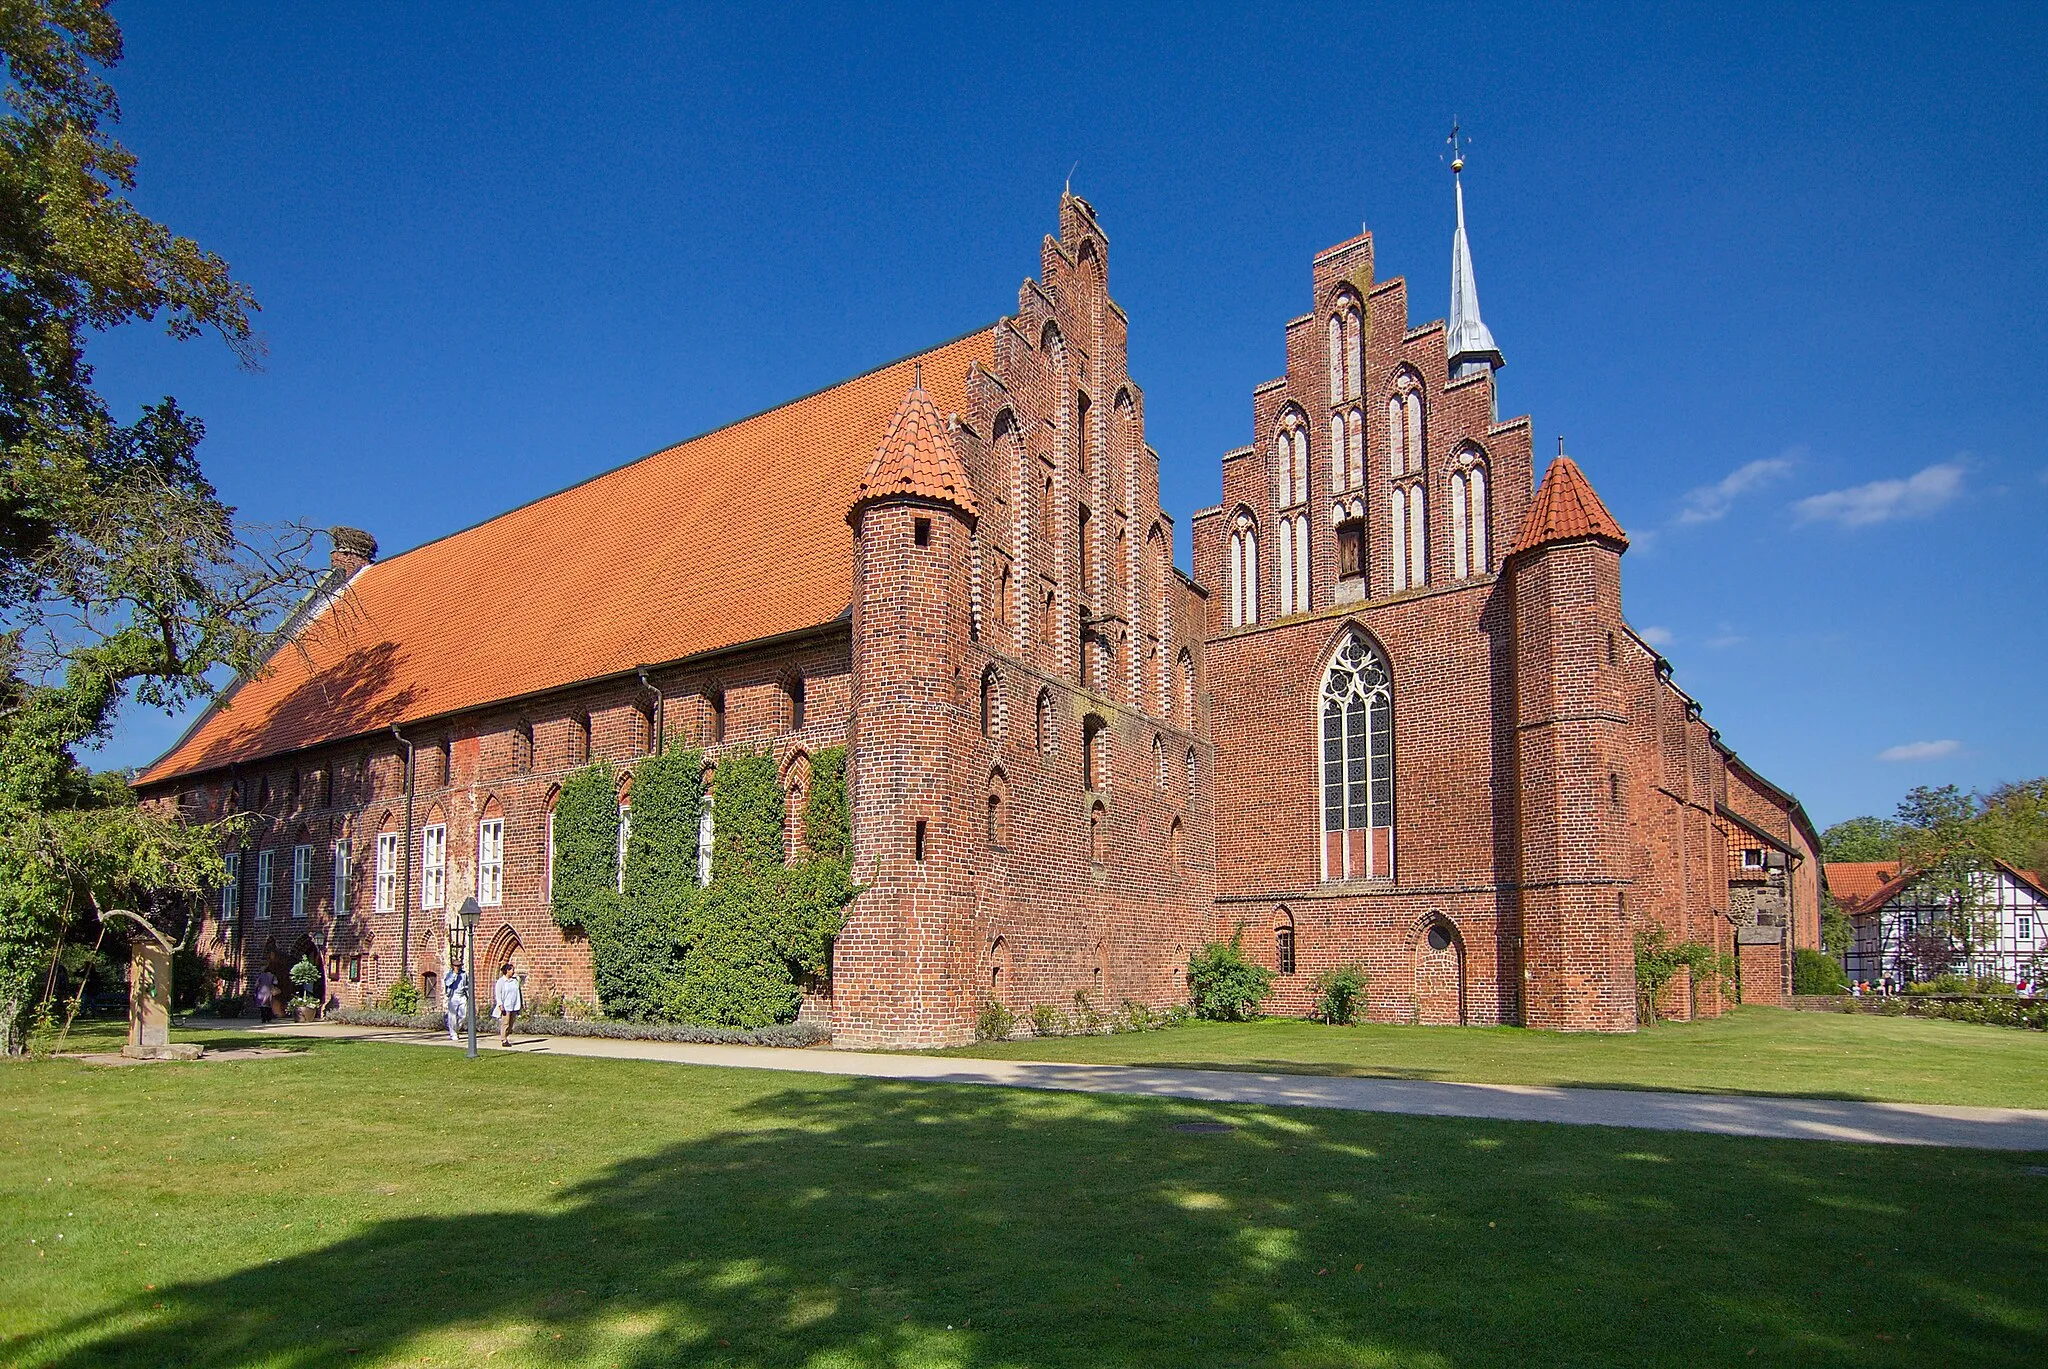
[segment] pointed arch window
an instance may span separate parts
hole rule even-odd
[[[1333,407],[1347,399],[1356,399],[1360,393],[1362,378],[1362,314],[1356,299],[1347,292],[1341,295],[1327,324],[1327,341],[1330,403]]]
[[[1239,510],[1228,541],[1226,570],[1227,588],[1228,623],[1233,628],[1258,622],[1258,543],[1256,525],[1248,512]]]
[[[1273,441],[1273,471],[1277,506],[1284,509],[1302,504],[1308,499],[1308,438],[1306,421],[1298,410],[1290,408],[1282,419]]]
[[[1458,579],[1485,574],[1489,569],[1488,529],[1490,517],[1487,474],[1483,453],[1469,446],[1462,451],[1450,477],[1452,556],[1452,576]]]
[[[1391,877],[1393,868],[1392,831],[1393,782],[1391,684],[1386,658],[1357,632],[1346,634],[1326,671],[1321,692],[1321,767],[1323,794],[1322,872],[1325,880]]]

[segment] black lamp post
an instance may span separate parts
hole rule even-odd
[[[480,916],[480,908],[475,897],[465,897],[456,915],[463,932],[464,947],[463,952],[469,1000],[467,1018],[467,1056],[472,1059],[477,1057],[476,1023],[477,1000],[474,947],[474,931]]]

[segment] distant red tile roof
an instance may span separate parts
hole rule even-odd
[[[847,611],[852,591],[852,538],[843,519],[895,416],[918,368],[931,388],[915,424],[944,436],[937,409],[965,410],[969,366],[994,364],[992,327],[680,444],[361,570],[338,598],[274,655],[267,672],[238,686],[136,782],[150,783],[369,732],[828,623]]]
[[[1623,530],[1605,507],[1576,463],[1569,456],[1559,455],[1551,464],[1527,514],[1513,552],[1519,553],[1547,543],[1593,537],[1607,539],[1626,546],[1628,540]]]
[[[1905,883],[1899,861],[1879,861],[1875,862],[1827,862],[1825,866],[1828,890],[1845,911],[1858,912],[1882,902],[1896,891],[1893,886]]]
[[[923,386],[920,373],[898,407],[857,488],[848,517],[851,522],[857,510],[874,501],[892,496],[910,496],[952,504],[974,518],[979,517],[971,488],[946,425]]]

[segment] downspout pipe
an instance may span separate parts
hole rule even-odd
[[[641,685],[654,695],[653,727],[654,733],[652,751],[658,756],[665,750],[665,728],[664,695],[660,687],[651,681],[646,666],[636,667],[636,673]]]
[[[409,984],[411,979],[409,966],[411,895],[411,855],[414,837],[415,759],[415,744],[403,737],[398,723],[392,723],[390,730],[394,738],[406,751],[405,777],[406,822],[401,861],[401,943],[400,948],[401,982]]]

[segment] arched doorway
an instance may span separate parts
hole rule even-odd
[[[1464,1021],[1464,948],[1454,925],[1439,914],[1427,920],[1418,933],[1413,954],[1416,1021],[1424,1025],[1461,1025]]]
[[[501,926],[490,942],[488,953],[477,964],[478,985],[481,992],[485,985],[497,978],[503,966],[510,962],[515,974],[524,985],[529,975],[529,969],[520,938],[510,924]]]

